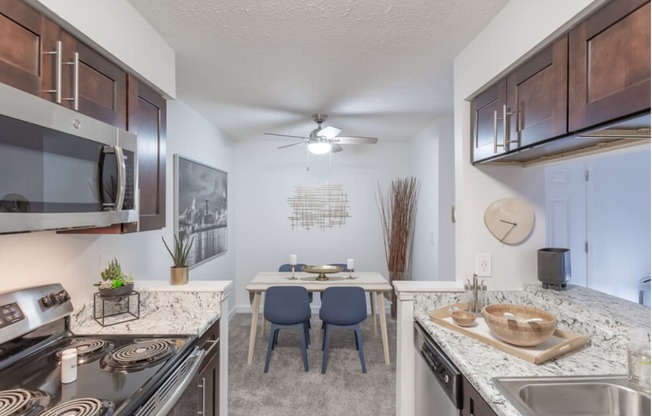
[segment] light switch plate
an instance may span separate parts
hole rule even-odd
[[[492,269],[491,258],[491,254],[487,253],[477,253],[475,259],[475,274],[479,277],[491,277]]]

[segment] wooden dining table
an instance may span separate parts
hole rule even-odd
[[[250,367],[253,362],[253,356],[262,294],[271,286],[301,286],[310,292],[323,292],[327,287],[344,286],[355,286],[363,288],[365,292],[369,292],[371,303],[371,308],[374,330],[376,330],[376,318],[374,310],[374,298],[379,311],[380,328],[383,347],[385,364],[390,365],[386,316],[384,312],[384,294],[393,290],[391,285],[379,272],[354,272],[350,274],[348,272],[332,273],[327,274],[328,280],[316,280],[317,274],[302,272],[261,272],[256,275],[246,287],[252,304],[252,311],[248,357],[247,363]],[[292,279],[293,275],[297,279]]]

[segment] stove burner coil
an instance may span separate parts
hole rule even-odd
[[[34,411],[39,411],[48,406],[50,399],[48,394],[38,391],[30,391],[22,389],[10,390],[0,391],[0,416],[21,416],[33,414]]]
[[[114,406],[112,402],[93,398],[81,398],[62,403],[38,415],[41,416],[111,416],[114,410]]]
[[[126,372],[138,370],[151,366],[175,353],[176,347],[170,342],[166,340],[143,340],[116,349],[111,353],[102,358],[100,365],[104,370]]]
[[[59,362],[61,362],[63,350],[70,348],[76,348],[77,350],[78,364],[82,364],[91,361],[104,353],[104,352],[113,348],[113,343],[104,340],[92,338],[87,338],[85,339],[74,339],[65,347],[59,350],[55,354],[55,359]]]

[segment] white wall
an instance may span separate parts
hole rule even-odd
[[[418,178],[421,184],[417,213],[412,268],[412,280],[454,280],[454,228],[450,219],[450,208],[454,201],[453,148],[453,126],[452,119],[438,119],[430,124],[416,136],[409,141],[409,175]]]
[[[594,2],[587,0],[566,1],[512,0],[480,34],[457,56],[454,63],[455,163],[455,194],[457,218],[456,229],[456,280],[462,281],[473,276],[475,253],[491,253],[493,257],[493,276],[488,282],[489,289],[519,289],[522,283],[538,283],[536,276],[536,250],[545,245],[544,184],[544,173],[541,167],[518,168],[514,167],[475,167],[470,164],[470,106],[466,99],[482,87],[505,72],[514,63],[546,39],[567,26],[567,22]],[[507,197],[519,197],[528,200],[535,208],[536,221],[534,231],[528,240],[517,247],[502,245],[487,230],[483,222],[484,210],[492,201]]]
[[[236,298],[239,311],[249,310],[250,303],[245,287],[258,271],[276,270],[280,264],[288,262],[290,254],[297,254],[299,263],[318,264],[346,262],[346,258],[354,258],[357,270],[386,271],[381,223],[375,199],[375,189],[379,180],[385,193],[391,180],[407,176],[407,143],[381,142],[375,145],[344,146],[344,151],[332,156],[332,168],[328,168],[328,155],[310,157],[310,171],[307,171],[306,149],[303,145],[282,149],[276,148],[289,142],[264,141],[241,141],[236,143],[235,162],[237,169],[235,184],[236,206],[236,265],[237,275],[235,285]],[[310,186],[315,180],[341,185],[348,196],[350,217],[342,228],[313,229],[291,228],[289,218],[291,211],[287,198],[295,195],[296,186]]]
[[[81,235],[59,234],[52,232],[39,232],[26,234],[0,235],[0,263],[3,267],[0,291],[41,284],[61,282],[71,294],[75,307],[90,299],[96,288],[92,285],[100,280],[100,256],[117,257],[126,272],[132,272],[136,280],[168,280],[172,261],[161,240],[161,235],[168,241],[172,241],[173,169],[173,154],[178,153],[230,172],[229,189],[233,190],[233,152],[231,142],[209,123],[181,101],[169,101],[168,105],[167,156],[167,182],[166,219],[167,227],[161,230],[122,235]],[[235,268],[234,253],[234,240],[235,228],[232,221],[229,230],[229,251],[224,255],[190,270],[190,280],[232,280]],[[229,212],[234,212],[233,199],[229,194]]]

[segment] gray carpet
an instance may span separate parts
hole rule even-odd
[[[273,351],[269,372],[263,374],[269,325],[264,338],[260,334],[260,325],[258,330],[252,367],[247,367],[247,355],[251,314],[237,314],[229,324],[229,416],[251,416],[255,415],[276,416],[317,416],[324,415],[387,416],[395,414],[396,322],[388,317],[388,329],[391,365],[385,365],[380,332],[374,337],[370,317],[361,324],[367,373],[363,375],[352,330],[338,330],[333,333],[326,375],[321,374],[322,355],[321,346],[322,335],[321,322],[316,314],[312,315],[311,344],[308,350],[310,372],[304,373],[298,332],[290,330],[281,330],[277,346]]]

